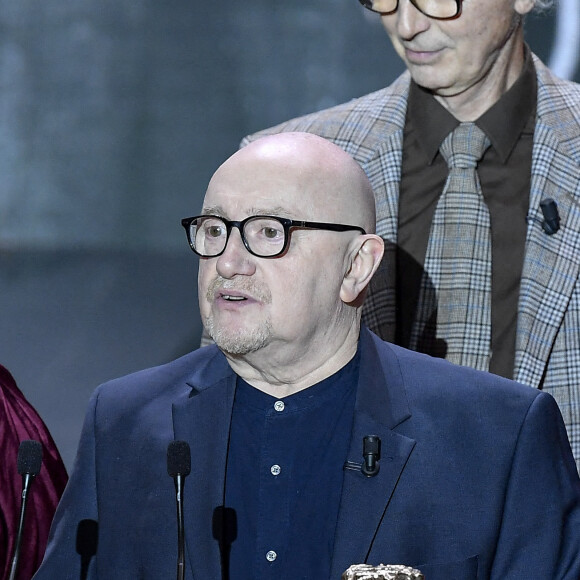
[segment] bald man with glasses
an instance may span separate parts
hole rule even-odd
[[[377,201],[377,233],[386,241],[383,263],[368,293],[363,316],[365,323],[385,340],[459,364],[492,372],[553,394],[563,414],[577,463],[580,459],[580,85],[554,77],[523,41],[525,14],[550,8],[547,0],[359,0],[380,19],[407,71],[388,87],[335,107],[295,119],[243,139],[243,145],[263,135],[287,131],[308,131],[338,144],[357,160],[371,180]]]
[[[577,580],[580,575],[580,482],[554,397],[518,383],[390,345],[360,324],[365,291],[382,258],[383,242],[374,232],[375,214],[373,190],[360,166],[340,148],[311,133],[284,133],[259,140],[230,157],[211,178],[199,216],[183,219],[189,243],[199,257],[198,290],[201,319],[215,343],[172,362],[100,385],[91,399],[71,480],[56,513],[45,560],[35,580],[77,580],[83,569],[91,580],[166,580],[175,576],[178,553],[183,555],[180,580],[337,580],[353,564],[413,566],[429,580]],[[94,546],[89,556],[78,549],[88,522],[92,522]],[[178,550],[179,533],[175,515],[176,491],[182,502],[184,548]],[[169,459],[174,445],[190,449],[189,461]],[[166,471],[186,477],[175,488]]]

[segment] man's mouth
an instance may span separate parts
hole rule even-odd
[[[221,298],[227,301],[242,301],[246,300],[246,298],[242,296],[237,296],[225,294],[222,294]]]
[[[441,49],[426,50],[422,50],[418,48],[414,49],[410,47],[404,47],[405,51],[405,55],[407,59],[412,63],[416,64],[427,63],[439,57]]]
[[[221,301],[231,304],[267,304],[271,303],[271,295],[267,288],[261,287],[249,280],[224,280],[220,276],[210,283],[206,292],[206,297],[208,302],[213,303]]]

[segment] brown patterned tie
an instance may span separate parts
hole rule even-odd
[[[442,194],[437,204],[431,227],[416,317],[411,336],[411,348],[437,356],[442,356],[454,363],[488,371],[491,352],[491,244],[489,211],[484,201],[476,165],[490,144],[485,134],[473,123],[462,123],[441,143],[440,152],[448,163],[449,174]]]

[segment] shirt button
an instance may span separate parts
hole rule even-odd
[[[269,551],[268,551],[266,555],[266,559],[270,562],[272,562],[276,560],[277,556],[276,552],[271,550]]]
[[[272,475],[276,476],[280,474],[281,470],[280,466],[276,464],[272,466],[271,467],[270,472],[271,470]]]
[[[274,407],[277,412],[281,412],[284,410],[285,406],[284,402],[279,400],[275,402]]]

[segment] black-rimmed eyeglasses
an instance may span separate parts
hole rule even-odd
[[[358,231],[362,234],[366,234],[365,230],[358,226],[316,222],[300,221],[279,217],[261,215],[251,216],[241,221],[232,221],[218,216],[208,215],[202,215],[183,219],[181,223],[185,229],[190,247],[198,255],[208,258],[220,256],[225,250],[232,228],[236,227],[239,231],[245,247],[254,256],[265,258],[274,258],[284,254],[289,245],[291,229],[300,228],[327,230],[339,232],[350,231]]]
[[[462,6],[462,0],[409,0],[415,8],[428,17],[439,20],[448,20],[460,17]],[[384,15],[388,15],[393,13],[398,9],[399,0],[358,0],[364,7],[374,12]]]

